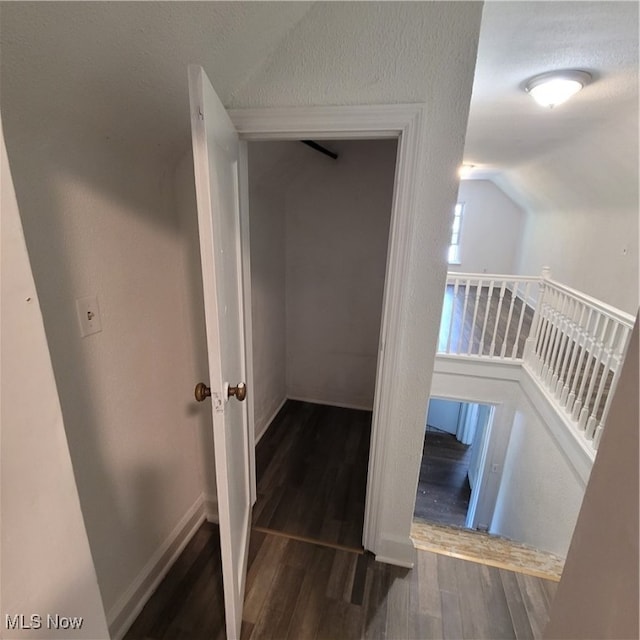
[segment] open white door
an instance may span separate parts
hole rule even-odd
[[[239,140],[232,123],[202,68],[191,65],[189,69],[189,89],[196,190],[210,377],[210,388],[201,383],[196,388],[196,399],[203,400],[210,395],[212,401],[215,456],[227,637],[234,640],[240,637],[251,516],[250,463],[247,411],[244,401],[245,351],[238,171]]]

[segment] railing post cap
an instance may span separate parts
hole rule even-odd
[[[551,268],[548,266],[543,266],[542,268],[541,275],[543,279],[550,279],[551,277]]]

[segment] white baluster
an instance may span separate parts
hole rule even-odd
[[[473,340],[475,333],[475,326],[478,308],[479,300],[481,294],[482,288],[482,279],[479,279],[476,289],[475,300],[472,322],[471,329],[471,333],[468,346],[467,355],[470,355],[472,350]]]
[[[538,297],[529,336],[526,341],[525,346],[525,358],[530,364],[535,371],[537,369],[538,357],[538,347],[542,329],[542,312],[546,290],[545,283],[545,279],[542,277],[538,284]]]
[[[490,351],[489,356],[492,357],[495,355],[495,349],[496,337],[501,314],[506,285],[506,281],[503,281],[500,288],[499,299],[493,333],[490,347]],[[507,332],[505,330],[505,336],[504,340],[506,343]]]
[[[512,317],[515,300],[517,296],[519,285],[518,281],[514,281],[513,285],[513,289],[511,292],[511,298],[509,306],[508,315],[505,330],[505,336],[502,345],[500,353],[500,358],[504,359],[505,357]],[[513,348],[517,350],[517,338]]]
[[[573,419],[577,420],[580,409],[577,393],[578,385],[578,381],[587,351],[587,343],[588,335],[585,328],[589,326],[595,309],[590,308],[588,313],[587,322],[580,328],[577,345],[579,352],[579,357],[572,378],[572,384],[567,403],[567,409],[571,414]]]
[[[594,403],[595,399],[593,395],[597,377],[603,367],[603,362],[604,340],[608,330],[610,318],[605,317],[600,334],[595,345],[594,354],[594,364],[592,373],[589,380],[588,390],[585,397],[584,408],[588,408],[590,416],[586,428],[586,437],[591,440],[593,438],[596,425],[596,419],[595,415],[597,410]],[[601,375],[605,376],[605,371],[603,370]]]
[[[524,297],[522,301],[514,345],[512,351],[512,358],[515,359],[517,358],[524,316],[525,315],[529,298],[530,288],[530,282],[525,283]],[[534,310],[534,316],[532,319],[529,336],[527,337],[523,351],[523,360],[528,357],[533,359],[533,341],[530,341],[530,336],[534,334],[536,330],[537,323]],[[529,344],[529,349],[527,349],[527,344]]]
[[[562,391],[564,386],[564,377],[569,358],[569,354],[571,347],[570,337],[573,331],[575,323],[575,317],[577,302],[571,298],[567,298],[567,312],[564,319],[563,332],[557,364],[553,382],[553,393],[559,401],[562,395]]]
[[[568,400],[570,388],[572,371],[573,372],[579,349],[580,328],[584,319],[586,308],[584,304],[577,302],[576,307],[579,311],[579,316],[574,323],[571,335],[571,358],[568,366],[568,370],[562,371],[562,377],[564,381],[560,400],[561,406],[566,407]]]
[[[458,354],[461,352],[461,348],[466,322],[466,317],[469,294],[470,294],[470,281],[468,278],[465,282],[464,289],[465,289],[464,296],[464,300],[462,313],[460,334],[458,340],[456,351]]]
[[[550,358],[549,369],[547,376],[547,385],[554,393],[556,388],[558,379],[558,360],[560,352],[560,346],[566,337],[567,317],[568,308],[570,300],[568,296],[563,294],[559,294],[560,306],[557,317],[557,327],[554,342],[553,351]]]
[[[482,328],[479,351],[480,356],[484,355],[483,353],[484,349],[485,337],[487,326],[489,313],[492,300],[493,291],[494,285],[494,280],[490,280],[485,311],[483,321]]]
[[[581,429],[585,429],[588,412],[587,403],[588,399],[585,394],[587,383],[590,378],[591,365],[594,360],[593,353],[595,350],[595,336],[602,318],[601,314],[597,314],[595,319],[594,334],[586,336],[585,345],[585,350],[587,354],[587,358],[585,363],[579,390],[578,392],[573,414],[575,419],[577,420]]]
[[[451,304],[451,315],[448,332],[446,348],[446,353],[449,354],[451,350],[451,342],[454,324],[455,312],[459,283],[457,276],[454,282],[453,296]]]

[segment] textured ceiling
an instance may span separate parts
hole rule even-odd
[[[79,126],[93,126],[110,136],[145,144],[164,155],[184,147],[189,135],[187,64],[200,63],[215,80],[216,90],[226,104],[236,89],[264,62],[286,34],[308,11],[312,3],[306,2],[2,2],[1,7],[2,105],[15,109],[20,104],[20,117],[38,125],[42,119],[42,104],[46,103],[51,120],[75,118]]]
[[[452,108],[453,96],[430,96],[427,75],[430,51],[451,48],[450,63],[437,73],[457,75],[456,49],[433,26],[451,19],[459,5],[462,16],[465,3],[142,2],[5,2],[1,4],[2,104],[4,117],[18,130],[39,126],[52,137],[56,122],[71,122],[150,150],[164,159],[186,148],[189,139],[186,65],[195,62],[203,65],[222,99],[228,106],[428,101],[433,109]],[[581,154],[571,179],[585,182],[602,171],[601,158],[637,159],[637,128],[627,136],[619,125],[612,135],[598,135],[598,130],[610,131],[615,122],[638,123],[638,3],[632,2],[485,2],[465,154],[465,160],[480,167],[477,177],[489,177],[514,188],[515,197],[528,208],[532,203],[525,191],[545,191],[544,158],[568,158],[574,146]],[[590,70],[596,79],[573,100],[550,111],[542,110],[521,88],[528,78],[538,73],[567,66]],[[599,195],[604,202],[620,186],[598,179]],[[556,180],[566,161],[552,163]]]
[[[465,151],[465,161],[478,167],[477,177],[489,177],[531,162],[562,147],[572,145],[594,130],[630,113],[638,114],[638,4],[634,2],[498,2],[485,2]],[[522,90],[527,80],[540,72],[578,67],[593,74],[594,81],[570,101],[551,110],[541,108]],[[594,167],[603,150],[593,149]],[[610,144],[620,145],[618,137]]]

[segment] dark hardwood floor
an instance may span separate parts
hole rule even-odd
[[[471,490],[467,475],[471,454],[471,446],[460,443],[453,434],[426,430],[415,506],[414,517],[430,522],[459,526],[464,527],[470,498]]]
[[[387,638],[396,640],[420,638],[486,639],[513,638],[541,638],[547,618],[557,583],[420,550],[417,565],[411,570],[375,562],[371,554],[361,554],[300,541],[254,530],[251,537],[242,631],[244,640],[327,638],[338,640],[365,638]],[[218,529],[215,525],[205,522],[196,533],[126,635],[124,640],[224,639],[223,599]]]
[[[255,528],[357,549],[361,548],[371,427],[371,412],[354,410],[289,400],[284,406],[256,448],[257,501],[253,514],[253,524]]]
[[[387,638],[397,640],[413,638],[494,639],[498,638],[541,638],[556,585],[552,582],[424,551],[418,551],[418,564],[411,570],[378,563],[360,548],[364,507],[371,413],[293,402],[287,403],[257,448],[258,495],[251,534],[242,630],[242,639],[330,639]],[[225,639],[219,531],[217,526],[204,521],[125,636],[125,640]],[[295,538],[315,538],[318,543]]]

